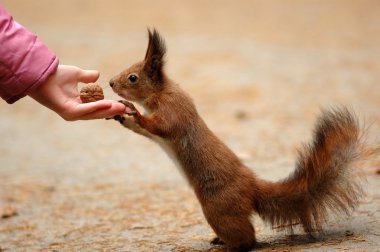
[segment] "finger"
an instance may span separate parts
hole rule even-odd
[[[107,109],[111,108],[114,102],[115,101],[107,100],[101,100],[99,101],[92,102],[86,103],[82,103],[78,104],[74,110],[77,113],[81,115],[82,115],[94,112],[95,111],[103,109]]]
[[[91,83],[97,81],[99,77],[99,71],[95,70],[86,70],[80,69],[79,73],[78,74],[78,81],[80,82],[87,83]]]
[[[81,116],[80,120],[87,120],[98,119],[111,118],[114,116],[124,114],[125,110],[125,106],[121,104],[115,103],[114,102],[110,108],[100,109]]]
[[[72,106],[70,106],[71,108],[66,110],[66,112],[60,113],[59,114],[66,120],[70,121],[81,120],[84,115],[89,114],[98,110],[107,109],[111,108],[114,101],[106,100],[101,100],[101,101],[86,103],[76,103]]]

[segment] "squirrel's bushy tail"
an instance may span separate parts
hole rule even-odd
[[[336,213],[348,213],[358,204],[358,200],[363,194],[360,184],[361,180],[358,175],[352,173],[356,163],[362,155],[362,140],[358,121],[355,115],[343,106],[329,111],[323,111],[317,122],[312,143],[306,146],[300,151],[295,171],[285,180],[275,183],[263,182],[261,194],[254,202],[255,209],[263,219],[273,225],[290,228],[294,225],[301,224],[306,232],[320,231],[322,223],[326,221],[329,210]]]

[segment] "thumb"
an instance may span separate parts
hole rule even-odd
[[[80,70],[78,74],[78,80],[79,82],[88,83],[95,82],[99,77],[99,71],[95,70],[86,70],[80,69]]]

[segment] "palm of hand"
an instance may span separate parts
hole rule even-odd
[[[66,66],[60,65],[57,70],[56,73],[49,77],[46,82],[36,89],[32,91],[29,95],[43,105],[54,111],[66,120],[70,121],[79,120],[85,120],[105,118],[124,113],[125,109],[124,105],[116,101],[108,100],[104,100],[88,103],[82,103],[79,96],[78,87],[79,82],[87,83],[94,82],[98,79],[99,75],[98,71],[88,71],[72,66]]]

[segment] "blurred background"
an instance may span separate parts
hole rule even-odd
[[[380,132],[380,2],[375,0],[331,0],[190,1],[52,0],[2,0],[1,4],[11,13],[17,21],[39,36],[58,56],[61,64],[75,65],[85,69],[98,69],[101,74],[98,83],[104,87],[106,99],[119,99],[108,86],[108,80],[131,64],[143,59],[147,44],[147,27],[156,28],[164,37],[168,46],[167,69],[169,76],[191,94],[201,114],[212,130],[226,142],[259,176],[272,180],[284,178],[292,169],[298,148],[311,137],[312,125],[321,108],[342,104],[351,107],[370,128],[367,134],[370,139],[376,139]],[[124,129],[115,122],[102,120],[67,122],[27,97],[12,105],[0,102],[0,207],[4,213],[0,221],[0,251],[51,250],[112,251],[202,251],[210,248],[208,241],[214,236],[202,215],[200,207],[187,183],[161,149],[153,143]],[[318,250],[343,248],[352,249],[363,248],[374,252],[380,245],[379,238],[380,201],[378,175],[380,161],[372,161],[360,169],[369,180],[366,188],[368,195],[354,216],[346,219],[334,219],[325,226],[330,235],[321,237],[321,243],[289,242],[283,234],[272,231],[257,219],[257,239],[270,243],[268,247]],[[12,213],[10,217],[4,217],[5,209]],[[345,236],[344,232],[349,229],[354,235]]]

